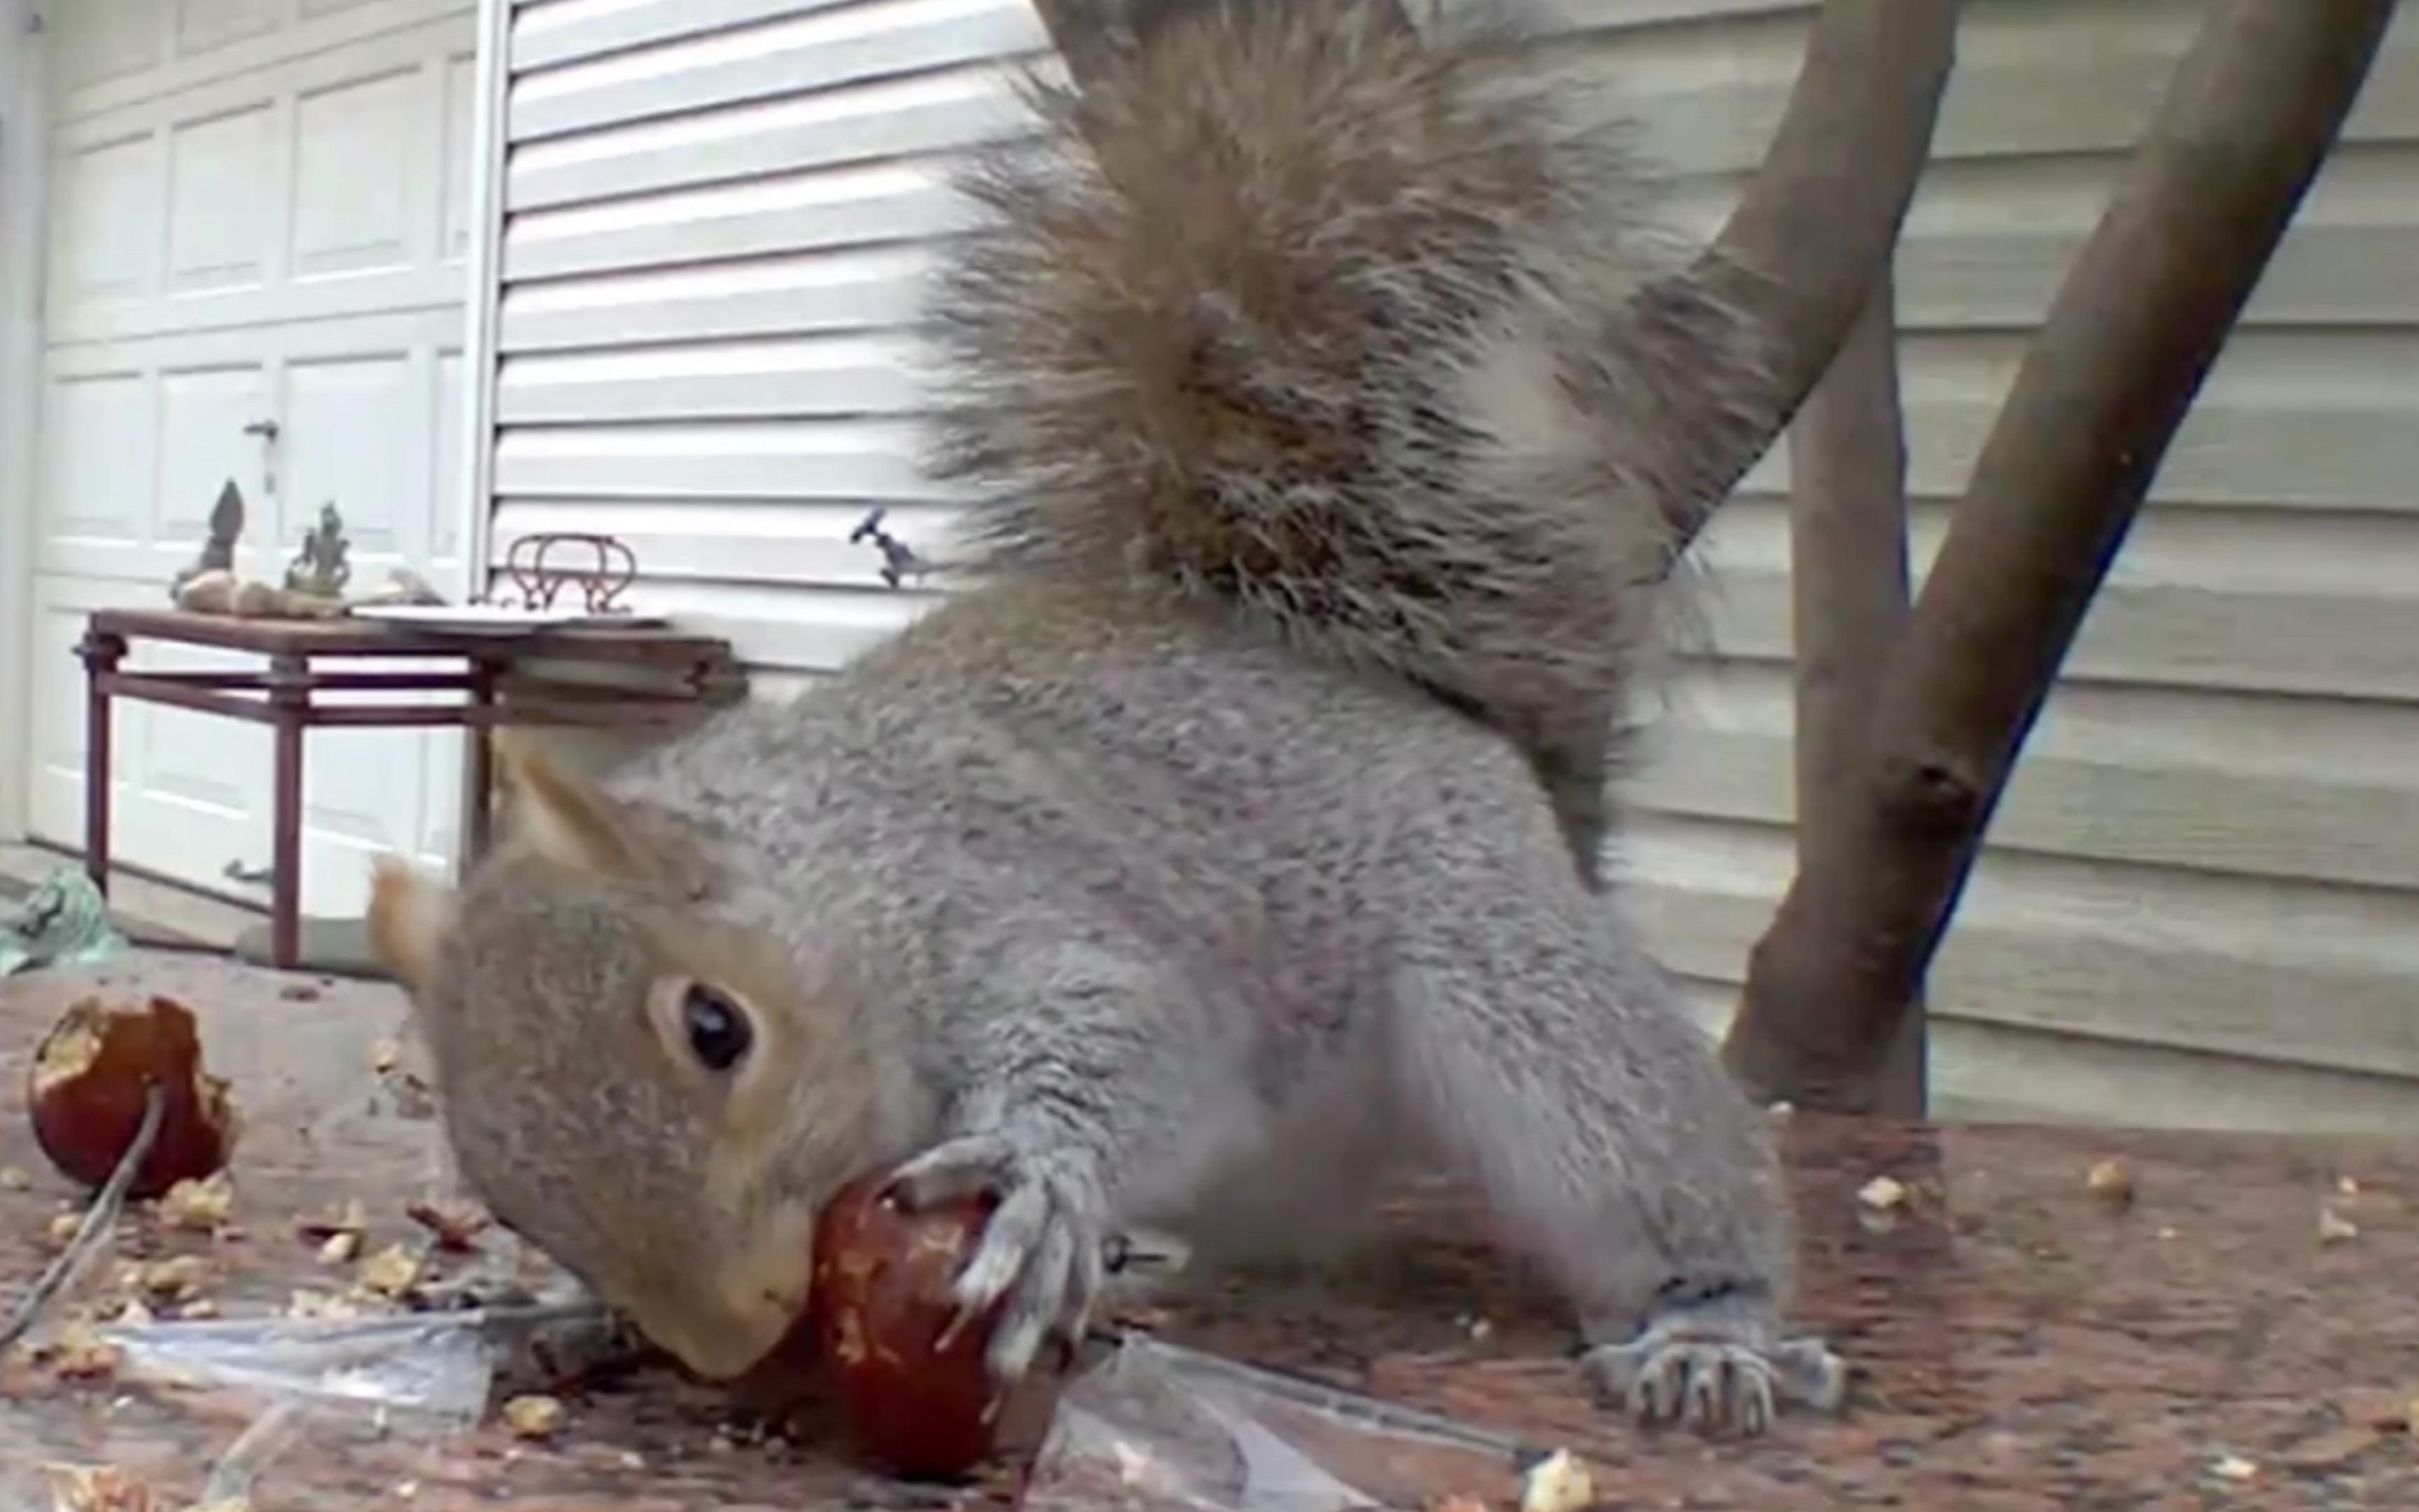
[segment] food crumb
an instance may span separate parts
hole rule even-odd
[[[43,1466],[53,1485],[55,1504],[64,1512],[151,1512],[156,1504],[149,1486],[119,1467],[108,1465],[81,1466],[54,1463]]]
[[[2093,1194],[2108,1204],[2120,1207],[2130,1205],[2135,1196],[2134,1176],[2130,1167],[2121,1160],[2104,1159],[2094,1164],[2087,1173],[2087,1185]]]
[[[422,1272],[422,1259],[404,1245],[394,1244],[379,1252],[362,1263],[361,1277],[362,1287],[372,1292],[390,1297],[398,1297],[409,1290],[419,1281]]]
[[[2318,1236],[2321,1243],[2337,1243],[2356,1238],[2360,1231],[2358,1227],[2334,1211],[2331,1208],[2321,1207],[2318,1226]]]
[[[1910,1194],[1904,1183],[1886,1174],[1874,1178],[1864,1185],[1857,1194],[1859,1201],[1869,1208],[1885,1211],[1895,1209],[1904,1205]]]
[[[360,1231],[347,1229],[332,1233],[320,1244],[317,1257],[322,1263],[333,1266],[347,1264],[359,1256],[362,1237]]]
[[[210,1277],[210,1266],[203,1257],[187,1254],[150,1263],[140,1268],[139,1288],[155,1297],[172,1301],[186,1301],[197,1297]]]
[[[121,1355],[116,1346],[98,1336],[88,1325],[79,1321],[63,1326],[55,1341],[39,1354],[58,1378],[72,1380],[100,1380],[114,1374]]]
[[[316,1214],[300,1214],[296,1218],[296,1231],[299,1237],[313,1242],[319,1242],[338,1233],[366,1231],[367,1224],[364,1208],[357,1198],[346,1202],[341,1208]]]
[[[1520,1512],[1576,1512],[1595,1503],[1593,1479],[1586,1466],[1566,1449],[1559,1449],[1531,1468],[1523,1477],[1519,1500]]]
[[[475,1248],[475,1237],[489,1226],[489,1216],[474,1203],[450,1201],[418,1200],[406,1207],[407,1216],[430,1231],[438,1248],[452,1251],[467,1251]]]
[[[0,1167],[0,1190],[22,1191],[29,1189],[31,1184],[31,1177],[24,1168],[12,1165]]]
[[[286,1316],[299,1319],[345,1319],[359,1317],[359,1309],[348,1300],[324,1292],[306,1289],[296,1289],[291,1294]]]
[[[231,1212],[234,1195],[232,1184],[223,1170],[201,1180],[183,1180],[173,1184],[158,1202],[160,1216],[172,1227],[208,1232],[222,1227]]]
[[[520,1439],[538,1439],[548,1437],[559,1429],[564,1420],[565,1411],[561,1401],[553,1396],[542,1395],[524,1395],[511,1398],[503,1405],[502,1415],[511,1431]]]

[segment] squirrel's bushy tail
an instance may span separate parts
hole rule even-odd
[[[1606,715],[1679,517],[1708,503],[1709,467],[1736,439],[1703,433],[1708,411],[1749,426],[1760,390],[1748,330],[1660,257],[1622,122],[1591,116],[1578,82],[1551,78],[1498,26],[1446,39],[1385,29],[1365,0],[1209,1],[1086,88],[1032,86],[1040,130],[978,158],[963,184],[991,217],[942,267],[931,323],[946,382],[936,471],[975,486],[968,564],[981,572],[1070,571],[1085,581],[1130,580],[1233,606],[1316,654],[1391,668],[1495,720],[1536,755],[1561,739],[1550,727]]]

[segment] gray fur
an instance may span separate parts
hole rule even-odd
[[[1042,129],[978,154],[962,183],[992,221],[944,264],[930,323],[947,402],[934,433],[932,471],[973,490],[972,567],[1133,584],[1236,609],[1324,659],[1410,676],[1503,730],[1539,764],[1583,872],[1595,878],[1617,704],[1683,523],[1709,510],[1735,435],[1762,424],[1768,397],[1752,327],[1675,270],[1644,210],[1651,180],[1629,148],[1630,123],[1594,107],[1591,92],[1537,72],[1502,14],[1429,40],[1372,30],[1373,8],[1347,0],[1218,11],[1172,27],[1133,63],[1086,88],[1027,86]],[[1670,423],[1680,414],[1726,416],[1722,436]]]
[[[1088,1312],[1108,1232],[1148,1227],[1232,1250],[1237,1224],[1286,1244],[1307,1211],[1354,1202],[1400,1161],[1438,1162],[1473,1180],[1571,1301],[1598,1387],[1643,1417],[1756,1431],[1781,1399],[1837,1405],[1843,1372],[1818,1340],[1783,1338],[1791,1246],[1762,1114],[1727,1079],[1643,949],[1595,891],[1592,852],[1623,675],[1638,649],[1639,583],[1689,484],[1691,441],[1653,428],[1658,394],[1714,369],[1730,349],[1607,355],[1597,343],[1630,278],[1598,270],[1626,244],[1622,162],[1479,52],[1420,54],[1354,35],[1351,8],[1289,9],[1275,30],[1179,29],[1128,86],[1084,107],[1116,159],[1112,190],[1071,141],[980,181],[1012,234],[966,251],[943,287],[970,401],[947,430],[949,465],[1001,486],[981,507],[988,576],[792,706],[735,709],[592,790],[539,774],[515,841],[473,874],[412,981],[461,1169],[501,1216],[701,1366],[734,1367],[804,1283],[782,1244],[848,1175],[888,1168],[911,1203],[978,1184],[1002,1202],[959,1288],[967,1309],[1009,1299],[990,1358],[1004,1378]],[[707,1072],[648,1006],[701,979],[743,1002],[759,1039],[741,1067]],[[381,940],[409,937],[385,901],[372,914]],[[1148,187],[1178,177],[1204,216]]]

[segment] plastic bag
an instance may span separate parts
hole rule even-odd
[[[211,1468],[196,1504],[239,1501],[280,1455],[297,1443],[316,1441],[323,1453],[335,1443],[406,1440],[432,1443],[477,1426],[499,1375],[533,1367],[542,1371],[619,1326],[592,1301],[575,1299],[359,1319],[260,1318],[97,1325],[90,1334],[118,1350],[116,1378],[132,1383],[221,1391],[242,1404],[241,1430],[209,1449]],[[55,1512],[62,1475],[112,1463],[115,1456],[11,1443],[0,1462],[0,1512]],[[146,1445],[143,1458],[157,1460],[156,1445]]]
[[[103,964],[126,955],[129,944],[113,924],[107,902],[80,866],[63,866],[50,872],[0,924],[0,978],[37,968]]]
[[[1108,1358],[1070,1383],[1027,1479],[1023,1504],[1033,1512],[1099,1512],[1105,1508],[1184,1509],[1188,1512],[1339,1512],[1361,1507],[1422,1507],[1452,1495],[1501,1503],[1517,1494],[1518,1474],[1540,1452],[1508,1436],[1139,1336],[1125,1339]]]
[[[151,1323],[97,1329],[99,1335],[123,1351],[122,1373],[165,1382],[248,1387],[272,1398],[346,1408],[407,1420],[416,1431],[441,1433],[473,1427],[483,1411],[496,1366],[495,1349],[484,1331],[485,1314],[467,1311],[356,1319],[265,1319]]]
[[[167,1496],[166,1485],[189,1486],[190,1468],[162,1483],[158,1443],[119,1444],[106,1430],[83,1443],[10,1444],[0,1476],[0,1512],[53,1512],[85,1505],[145,1507],[244,1505],[255,1481],[289,1448],[304,1441],[438,1435],[476,1423],[492,1370],[489,1347],[474,1330],[457,1326],[402,1331],[373,1326],[280,1319],[222,1323],[183,1321],[96,1329],[94,1335],[119,1350],[118,1380],[157,1384],[230,1388],[244,1410],[239,1431],[201,1447],[208,1474],[192,1501]],[[96,1496],[95,1476],[102,1489],[116,1481],[141,1489]]]

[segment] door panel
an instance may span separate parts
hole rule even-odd
[[[179,125],[169,133],[169,176],[167,293],[175,298],[259,286],[268,275],[262,208],[269,203],[273,145],[281,123],[271,102],[260,101],[213,117]]]
[[[44,415],[38,475],[34,717],[22,738],[34,769],[30,822],[37,836],[75,847],[83,841],[84,687],[74,650],[85,614],[100,606],[163,606],[168,579],[198,550],[222,485],[234,478],[248,504],[239,567],[276,581],[325,501],[337,503],[350,538],[355,589],[376,588],[400,563],[444,583],[457,565],[464,285],[474,0],[76,0],[55,28]],[[118,710],[115,856],[213,891],[265,903],[267,887],[230,881],[225,867],[265,868],[270,850],[271,737],[265,726],[137,703]],[[358,912],[367,854],[450,845],[458,737],[403,732],[316,732],[306,740],[304,903],[311,912]],[[258,661],[142,644],[133,665],[234,669]],[[272,420],[273,439],[246,431]]]

